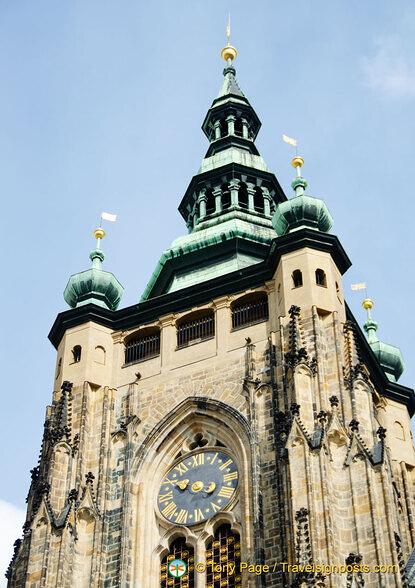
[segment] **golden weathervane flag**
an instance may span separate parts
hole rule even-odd
[[[357,284],[352,284],[351,287],[352,290],[359,290],[366,289],[366,283],[359,283]]]
[[[297,145],[297,140],[294,139],[287,136],[283,134],[282,137],[285,142],[291,144],[291,145],[296,147]]]

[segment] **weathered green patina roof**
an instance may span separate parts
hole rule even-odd
[[[291,184],[296,193],[295,197],[279,204],[272,220],[273,227],[278,235],[283,235],[291,231],[304,227],[308,227],[323,232],[328,232],[331,228],[333,224],[333,219],[323,199],[321,199],[306,195],[304,192],[307,186],[307,181],[298,174],[296,178]],[[302,158],[296,158],[292,161],[298,160],[302,162]]]
[[[64,291],[64,298],[70,307],[74,308],[91,303],[112,310],[116,310],[120,302],[124,289],[120,283],[112,273],[101,269],[101,264],[104,258],[104,253],[98,248],[90,252],[90,258],[93,266],[89,269],[71,276]]]
[[[245,97],[235,77],[236,71],[234,67],[229,66],[224,69],[224,80],[218,95],[217,99],[229,96],[230,95],[239,96],[245,98]]]
[[[208,112],[202,127],[210,142],[210,147],[197,173],[192,179],[178,209],[189,227],[189,234],[178,238],[162,255],[142,296],[142,300],[184,288],[260,262],[265,258],[270,241],[277,235],[271,225],[272,212],[269,207],[275,206],[286,198],[275,176],[271,173],[256,147],[254,141],[261,124],[255,112],[236,81],[235,68],[229,65],[224,70],[224,80],[218,95]],[[267,210],[257,211],[254,206],[242,206],[238,199],[226,207],[200,216],[195,211],[199,205],[198,197],[201,192],[220,187],[225,183],[230,186],[233,182],[249,184],[267,191],[269,206]],[[247,121],[245,133],[229,133],[217,137],[214,127],[230,118]]]
[[[368,319],[363,326],[368,335],[368,342],[389,380],[395,382],[399,380],[405,368],[404,363],[403,356],[399,348],[390,344],[380,341],[377,336],[376,332],[378,328],[378,323],[372,319],[370,312],[373,306],[373,302],[367,299],[364,303],[368,301],[370,302],[372,306],[365,306],[368,314]]]

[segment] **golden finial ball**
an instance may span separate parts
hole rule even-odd
[[[294,168],[300,167],[300,168],[304,165],[304,161],[301,157],[297,156],[293,158],[291,163]]]
[[[97,228],[93,233],[95,238],[97,239],[101,239],[105,237],[105,231],[101,228]]]
[[[221,57],[227,62],[230,58],[232,62],[237,56],[237,49],[232,46],[228,44],[227,46],[223,48],[221,52]]]
[[[371,299],[367,298],[362,303],[363,308],[366,310],[370,310],[373,308],[374,304],[374,303]]]

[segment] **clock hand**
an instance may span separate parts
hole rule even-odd
[[[187,487],[189,483],[189,479],[185,479],[180,481],[176,484],[181,490],[185,490]]]
[[[208,486],[204,491],[205,492],[208,494],[212,493],[215,490],[216,486],[215,482],[210,482]]]

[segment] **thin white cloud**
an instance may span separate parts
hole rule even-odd
[[[365,78],[365,84],[375,91],[394,98],[415,97],[415,63],[412,57],[412,52],[407,51],[398,37],[393,36],[379,38],[375,40],[375,52],[373,56],[363,58],[362,66]]]
[[[13,552],[13,544],[16,539],[22,537],[22,528],[25,518],[25,510],[17,507],[10,503],[0,499],[0,588],[7,587],[7,581],[4,575],[10,562]]]

